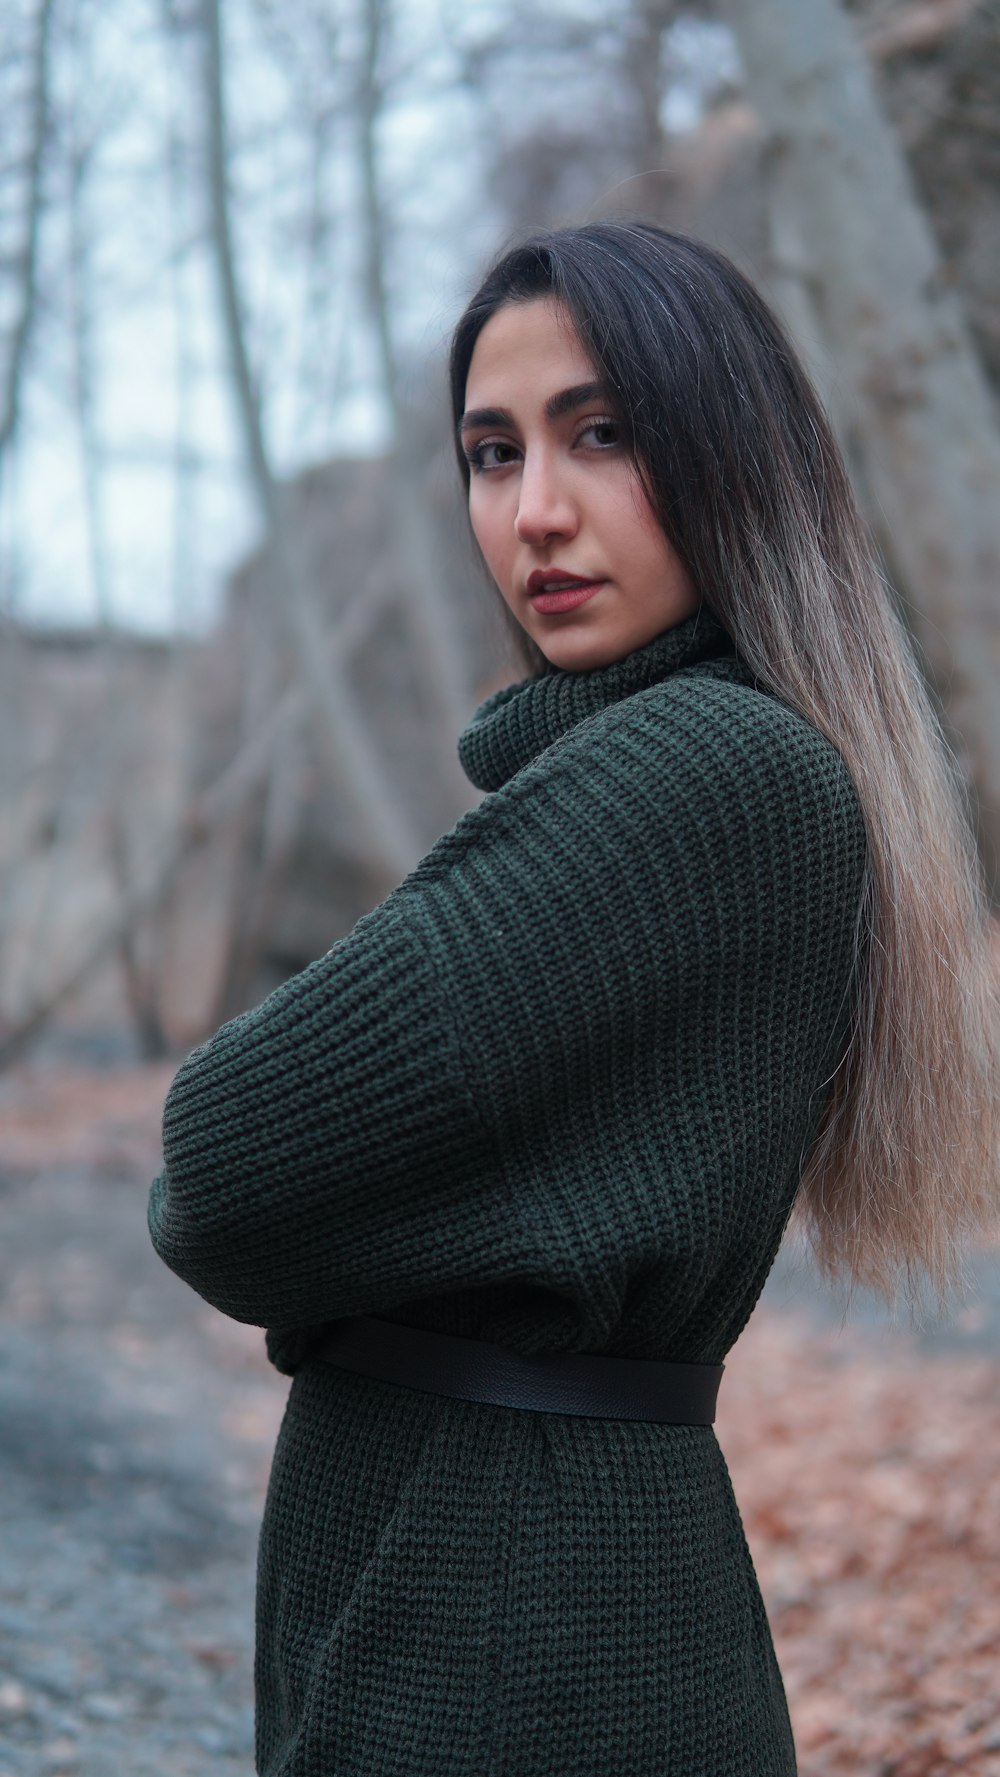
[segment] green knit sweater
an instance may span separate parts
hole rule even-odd
[[[268,1777],[793,1777],[795,1758],[785,1694],[730,1478],[714,1429],[541,1413],[455,1400],[363,1378],[310,1357],[318,1327],[355,1312],[508,1345],[519,1352],[564,1351],[721,1363],[746,1323],[771,1267],[849,1026],[854,990],[854,934],[867,860],[863,813],[841,755],[812,725],[756,683],[707,606],[613,665],[584,673],[554,669],[488,696],[458,740],[461,764],[484,796],[332,950],[191,1053],[171,1085],[164,1112],[164,1170],[151,1189],[152,1242],[167,1264],[222,1313],[266,1328],[271,1360],[292,1378],[258,1543],[257,1770]]]

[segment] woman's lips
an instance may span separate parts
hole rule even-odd
[[[535,609],[547,614],[563,612],[575,608],[590,599],[606,582],[598,581],[576,584],[530,595],[530,602]]]

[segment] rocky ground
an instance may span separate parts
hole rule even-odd
[[[166,1270],[151,1249],[145,1224],[145,1194],[158,1157],[157,1121],[172,1066],[111,1075],[15,1075],[0,1088],[2,1211],[0,1370],[0,1774],[10,1777],[220,1777],[253,1771],[252,1622],[255,1543],[269,1459],[288,1384],[265,1363],[261,1334],[217,1315]]]
[[[158,1161],[158,1114],[174,1065],[89,1072],[63,1062],[19,1069],[0,1080],[0,1699],[0,1777],[251,1777],[253,1584],[256,1537],[269,1463],[288,1384],[265,1363],[262,1333],[225,1321],[171,1276],[150,1249],[145,1220],[146,1188]],[[890,1332],[871,1304],[840,1328],[836,1302],[784,1256],[726,1369],[717,1430],[729,1460],[770,1614],[799,1746],[801,1777],[1000,1777],[1000,1284],[995,1254],[976,1262],[977,1297],[949,1328]]]

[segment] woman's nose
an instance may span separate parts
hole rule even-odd
[[[518,506],[515,522],[515,532],[519,540],[536,546],[554,535],[568,536],[574,534],[579,522],[575,504],[564,484],[555,465],[541,457],[536,457],[534,461],[524,460],[520,480]]]

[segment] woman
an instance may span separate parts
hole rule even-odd
[[[606,223],[539,236],[500,257],[458,324],[450,363],[454,412],[473,535],[522,643],[526,677],[486,697],[457,742],[465,772],[486,795],[334,949],[189,1056],[170,1089],[149,1218],[155,1248],[205,1299],[236,1319],[266,1327],[270,1358],[292,1381],[260,1534],[257,1630],[257,1771],[274,1777],[781,1777],[796,1772],[793,1735],[764,1607],[712,1419],[721,1366],[755,1305],[794,1205],[824,1271],[883,1290],[929,1275],[943,1300],[958,1277],[961,1236],[989,1224],[996,1178],[996,1028],[984,891],[957,775],[857,514],[831,431],[777,321],[734,265],[704,245],[641,223]]]

